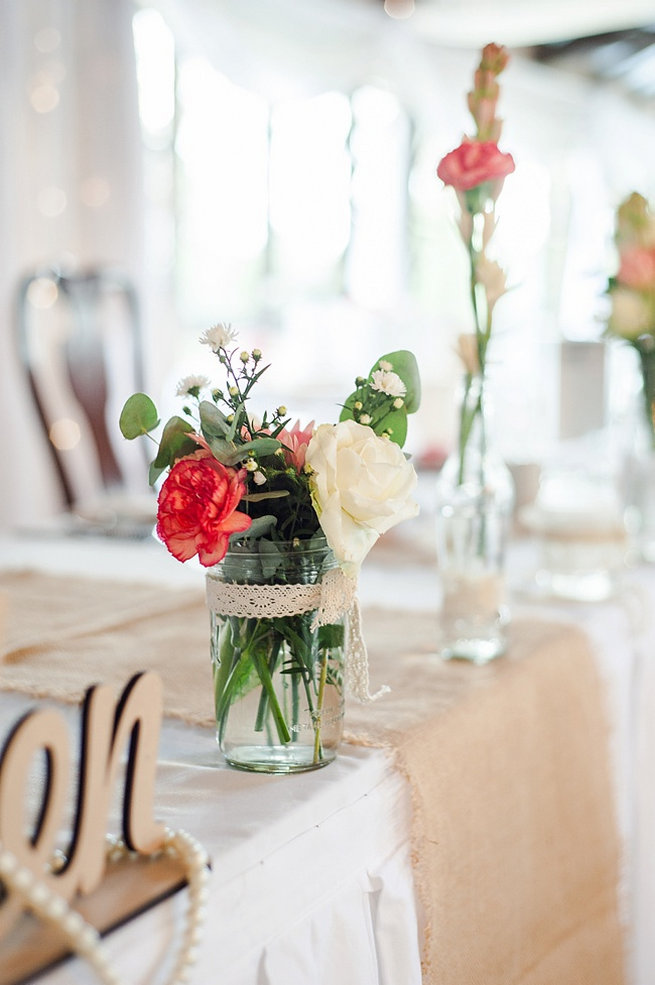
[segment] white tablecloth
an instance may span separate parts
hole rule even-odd
[[[336,763],[316,773],[288,778],[250,776],[221,767],[211,734],[167,722],[163,736],[158,799],[162,820],[192,830],[213,854],[214,870],[206,934],[192,982],[261,985],[351,982],[393,985],[420,983],[419,952],[420,922],[416,910],[409,854],[409,809],[407,788],[382,751],[344,747]],[[535,598],[529,590],[534,558],[530,544],[517,544],[509,561],[514,611],[573,622],[582,627],[592,640],[607,687],[618,822],[626,846],[622,893],[630,953],[630,985],[653,985],[655,977],[655,729],[655,570],[644,568],[626,571],[621,592],[603,603],[567,603]],[[171,948],[183,898],[179,896],[113,934],[110,943],[125,985],[159,982],[152,969]],[[73,541],[62,551],[59,542],[0,540],[0,564],[78,573],[91,563],[98,575],[126,574],[126,547],[118,542]],[[436,570],[409,564],[391,570],[384,564],[365,564],[360,589],[362,601],[422,611],[434,606],[439,590]],[[129,576],[174,583],[202,578],[203,573],[169,559],[155,543],[130,547]],[[93,981],[88,971],[68,967],[46,977],[46,985]],[[0,709],[3,727],[24,698],[4,695]]]
[[[324,769],[295,776],[266,776],[235,771],[222,764],[213,732],[168,720],[163,725],[159,759],[155,817],[174,829],[183,827],[199,839],[212,857],[210,893],[203,939],[190,981],[203,985],[341,985],[355,981],[360,985],[420,985],[420,931],[409,852],[410,808],[407,782],[394,768],[384,751],[343,745],[336,761]],[[174,584],[205,577],[204,573],[180,566],[155,545],[83,540],[68,542],[0,541],[0,564],[5,567],[35,566],[50,571],[140,577]],[[115,969],[123,985],[155,985],[164,981],[177,945],[187,897],[183,891],[108,935],[107,943]],[[63,964],[41,979],[45,985],[91,985],[97,980],[86,965],[77,960]],[[19,694],[0,693],[0,741],[25,709],[39,704]],[[60,707],[75,735],[80,721],[77,707]],[[111,830],[121,830],[115,818]]]
[[[167,721],[161,740],[155,815],[169,827],[190,830],[208,850],[213,864],[203,942],[191,981],[204,985],[289,985],[307,982],[334,985],[355,981],[364,985],[400,982],[417,985],[421,982],[417,920],[408,850],[409,808],[406,785],[381,751],[347,747],[329,768],[289,778],[247,774],[222,767],[211,732]],[[124,985],[151,985],[161,981],[177,943],[186,901],[184,892],[153,908],[106,938],[114,967]],[[49,985],[95,982],[89,969],[77,961],[60,966],[43,980]],[[36,704],[16,695],[0,695],[0,715],[3,725],[16,719],[25,708]],[[77,729],[77,708],[61,709]]]

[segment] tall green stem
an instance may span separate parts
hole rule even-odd
[[[314,729],[314,739],[313,762],[318,763],[321,757],[321,743],[320,739],[321,729],[321,718],[327,675],[329,651],[327,647],[323,652],[315,713],[313,717]]]
[[[266,659],[263,655],[254,651],[252,654],[252,659],[263,688],[266,693],[271,713],[275,722],[276,728],[280,742],[285,745],[289,743],[291,739],[291,735],[288,728],[282,711],[280,707]]]
[[[655,450],[655,349],[645,349],[639,346],[638,351],[642,372],[644,411],[651,448]]]

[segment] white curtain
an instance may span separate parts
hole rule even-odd
[[[124,271],[138,287],[141,279],[142,191],[137,89],[131,26],[132,0],[8,0],[0,5],[0,62],[3,67],[3,83],[0,89],[0,258],[0,387],[1,452],[0,485],[0,526],[21,523],[57,510],[58,492],[48,467],[49,458],[21,377],[14,340],[16,290],[21,278],[46,264],[62,264],[70,270],[96,265],[111,265]]]

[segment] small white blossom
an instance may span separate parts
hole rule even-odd
[[[381,369],[372,373],[371,384],[371,388],[378,391],[393,397],[403,397],[406,393],[406,386],[397,374],[387,370]]]
[[[246,470],[250,472],[254,472],[258,470],[258,464],[254,458],[250,458],[246,461],[245,466]]]
[[[188,375],[180,380],[177,385],[176,391],[176,395],[181,396],[188,396],[193,389],[200,390],[210,385],[210,380],[206,377],[202,375]]]
[[[362,413],[359,418],[359,422],[363,425],[369,425],[371,422],[371,416],[366,413]]]
[[[266,483],[266,476],[260,471],[256,471],[253,476],[253,479],[256,485],[262,485]]]
[[[219,323],[204,331],[200,338],[200,343],[209,345],[213,352],[218,353],[220,349],[225,349],[232,343],[236,341],[237,335],[236,331],[232,329],[231,324]]]
[[[393,370],[393,367],[391,363],[385,360],[380,360],[379,365],[379,369],[386,372],[389,372]]]
[[[398,397],[393,401],[393,405],[394,409],[401,409],[404,404],[404,400],[402,397]]]

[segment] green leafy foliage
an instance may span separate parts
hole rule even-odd
[[[280,405],[257,421],[248,411],[250,393],[267,368],[258,349],[248,352],[230,348],[236,337],[226,325],[211,328],[202,341],[210,344],[224,372],[223,388],[212,388],[206,377],[187,377],[178,390],[185,400],[180,416],[173,415],[164,426],[158,442],[152,433],[160,424],[156,406],[147,394],[135,393],[125,403],[120,418],[120,430],[128,441],[144,435],[158,446],[149,468],[149,481],[153,485],[181,459],[205,447],[223,467],[244,470],[245,491],[237,507],[251,518],[252,524],[247,532],[230,540],[231,546],[264,543],[260,567],[273,571],[276,551],[265,545],[298,539],[308,541],[320,531],[319,518],[312,499],[310,472],[295,456],[312,435],[290,427],[286,407]],[[420,385],[417,363],[412,353],[400,349],[377,359],[367,379],[357,378],[356,389],[344,405],[340,420],[354,419],[403,447],[407,436],[407,416],[420,406]],[[392,387],[380,385],[379,370],[395,373],[404,386],[389,377]]]
[[[159,425],[159,418],[156,407],[150,397],[143,393],[135,393],[128,398],[122,410],[119,420],[119,425],[121,432],[126,439],[131,440],[141,435],[149,433]]]
[[[357,389],[346,399],[339,420],[353,420],[370,425],[377,434],[385,434],[402,448],[406,440],[408,427],[407,416],[419,409],[421,397],[420,377],[417,362],[413,354],[407,350],[400,350],[386,354],[378,359],[371,369],[367,378],[358,380]],[[374,373],[380,369],[381,364],[388,364],[404,385],[406,391],[402,399],[402,406],[396,408],[394,398],[371,387]]]
[[[199,445],[188,435],[193,432],[192,424],[177,416],[173,416],[165,425],[160,442],[157,455],[150,467],[149,480],[152,485],[164,470],[172,466],[176,460],[197,450]]]

